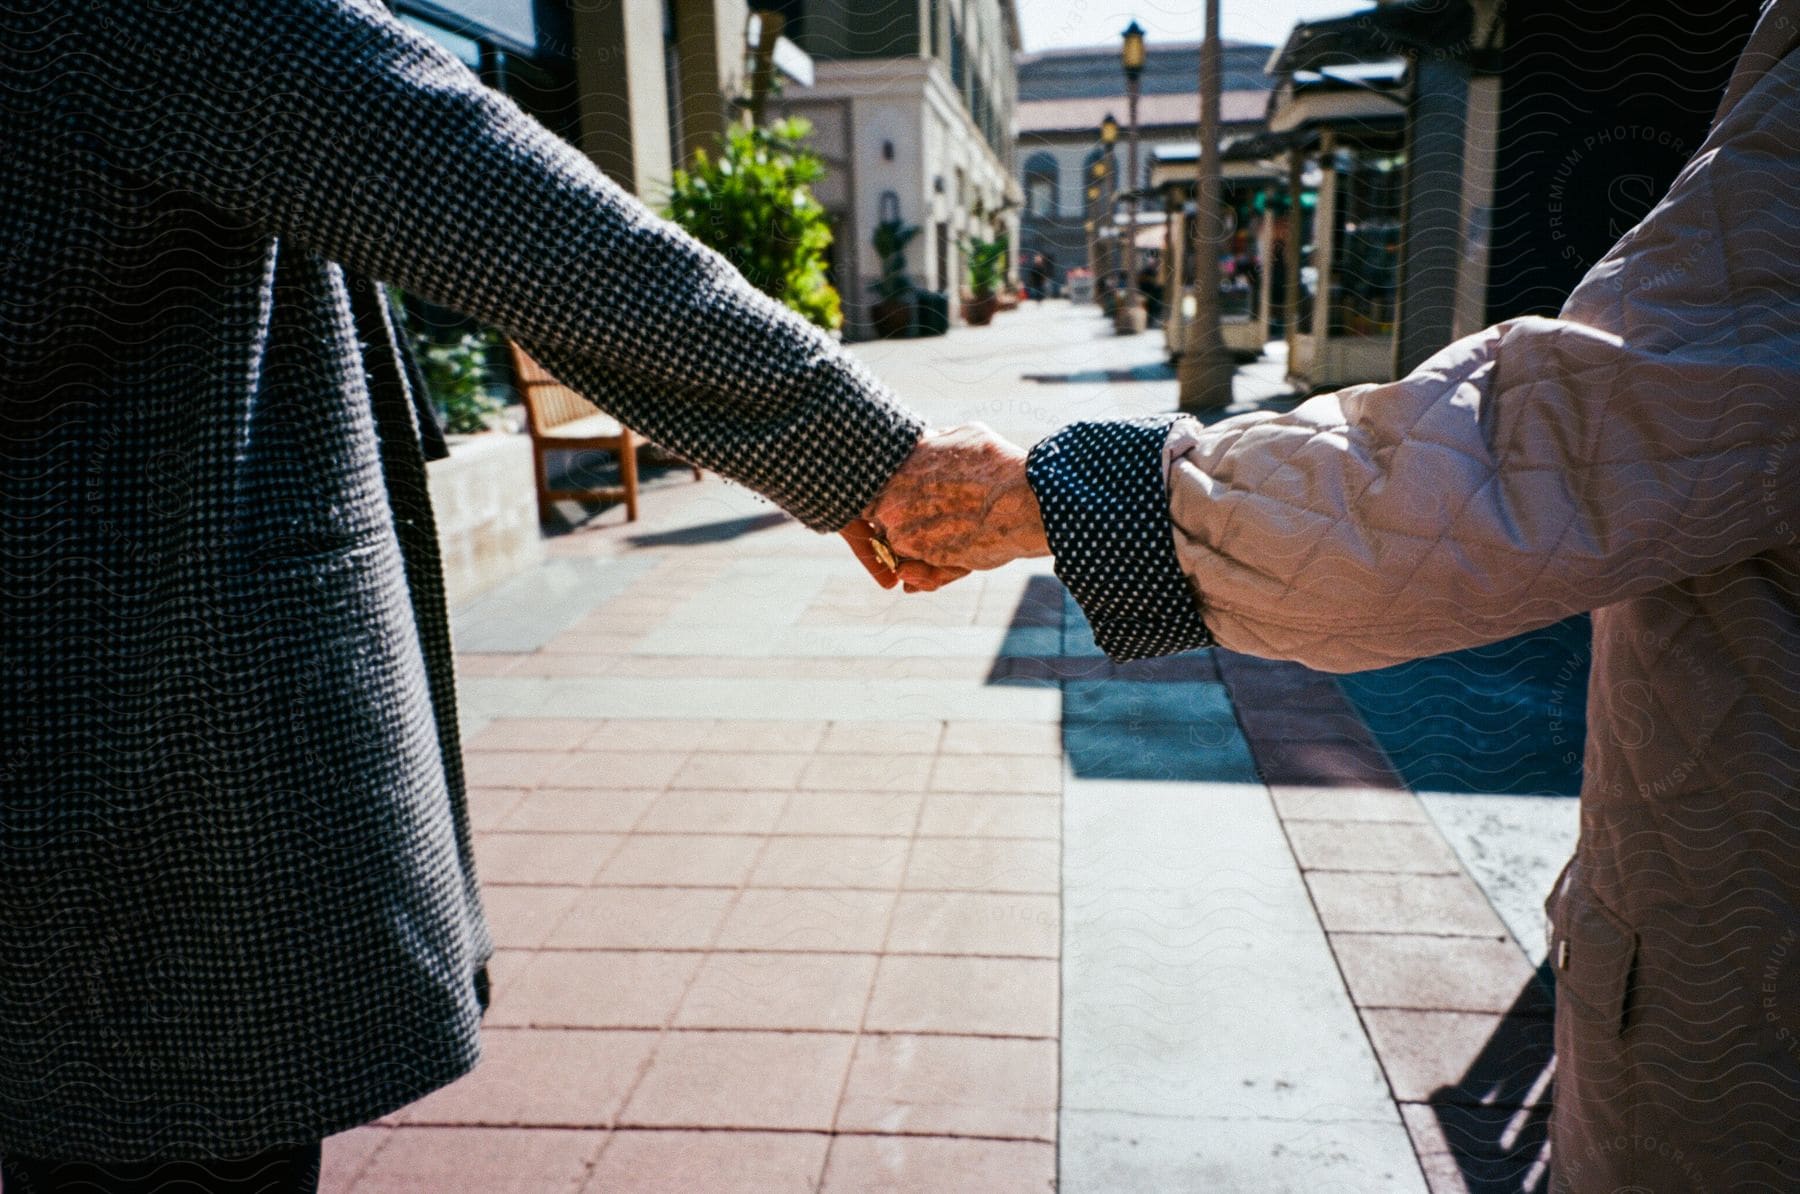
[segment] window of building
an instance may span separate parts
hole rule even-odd
[[[409,15],[402,14],[399,19],[408,26],[424,34],[446,48],[473,70],[479,71],[482,65],[480,43],[474,39],[449,30],[438,24]]]
[[[1054,217],[1058,211],[1059,187],[1059,168],[1055,156],[1047,151],[1041,151],[1029,157],[1024,171],[1027,209],[1031,215],[1039,217]]]
[[[488,85],[505,94],[557,134],[573,142],[578,136],[579,103],[566,26],[551,20],[544,28],[531,25],[529,5],[521,8],[516,0],[495,0],[491,3],[461,0],[454,4],[425,4],[418,0],[400,0],[400,20],[449,49]]]

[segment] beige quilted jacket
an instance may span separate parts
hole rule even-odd
[[[1800,28],[1800,0],[1783,0],[1765,11],[1706,142],[1657,208],[1590,271],[1558,317],[1512,320],[1449,346],[1403,380],[1317,397],[1289,413],[1174,425],[1163,456],[1179,556],[1222,646],[1335,671],[1364,669],[1501,638],[1592,609],[1594,645],[1580,845],[1550,901],[1559,989],[1557,1103],[1552,1125],[1556,1187],[1567,1191],[1800,1189],[1800,549]]]

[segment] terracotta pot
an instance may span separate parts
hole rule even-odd
[[[990,323],[998,309],[999,301],[997,294],[990,293],[964,299],[962,306],[962,317],[969,326],[984,326]]]
[[[871,317],[876,335],[880,338],[895,338],[907,336],[912,327],[912,302],[905,297],[876,301],[871,307]]]
[[[1140,303],[1121,302],[1115,306],[1113,317],[1115,333],[1119,335],[1134,335],[1143,333],[1147,328],[1148,324],[1146,307]]]

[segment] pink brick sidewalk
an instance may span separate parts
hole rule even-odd
[[[327,1191],[663,1191],[710,1194],[884,1190],[1041,1194],[1054,1188],[1058,1071],[1060,759],[1056,725],[958,721],[731,720],[539,718],[495,720],[470,738],[467,753],[479,872],[497,945],[483,1064],[469,1077],[390,1118],[327,1143]],[[771,705],[807,675],[944,675],[961,661],[922,657],[916,670],[888,647],[876,658],[670,659],[637,648],[678,602],[703,593],[742,546],[672,549],[631,587],[533,654],[464,656],[465,675],[560,678],[712,674],[761,676]],[[982,578],[927,610],[861,583],[845,569],[796,620],[811,627],[930,619],[1005,627],[1024,581]],[[816,554],[821,541],[790,527],[757,536],[756,550]],[[562,555],[617,545],[612,532],[557,542]],[[974,679],[992,660],[970,658],[960,673]]]

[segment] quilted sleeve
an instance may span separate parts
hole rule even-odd
[[[1174,426],[1163,453],[1177,550],[1219,643],[1247,653],[1295,659],[1326,671],[1357,670],[1491,641],[1738,562],[1800,536],[1800,372],[1795,361],[1720,351],[1668,354],[1635,348],[1618,337],[1576,322],[1532,318],[1505,324],[1449,346],[1404,380],[1319,397],[1282,416],[1238,419],[1205,429],[1189,420]]]
[[[1177,553],[1219,642],[1231,648],[1346,672],[1481,643],[1714,572],[1800,540],[1800,259],[1800,163],[1791,150],[1800,120],[1800,53],[1786,57],[1714,130],[1659,205],[1591,270],[1557,319],[1521,318],[1450,345],[1401,381],[1320,396],[1283,415],[1243,417],[1204,428],[1188,420],[1173,427],[1163,457]]]
[[[68,41],[89,100],[109,123],[112,164],[158,187],[196,195],[221,215],[488,322],[521,340],[553,372],[620,420],[696,462],[763,492],[815,530],[837,530],[872,500],[915,445],[922,424],[829,338],[750,286],[725,261],[612,185],[587,159],[477,80],[461,63],[366,0],[187,0],[174,7],[126,0],[68,5],[83,34]]]

